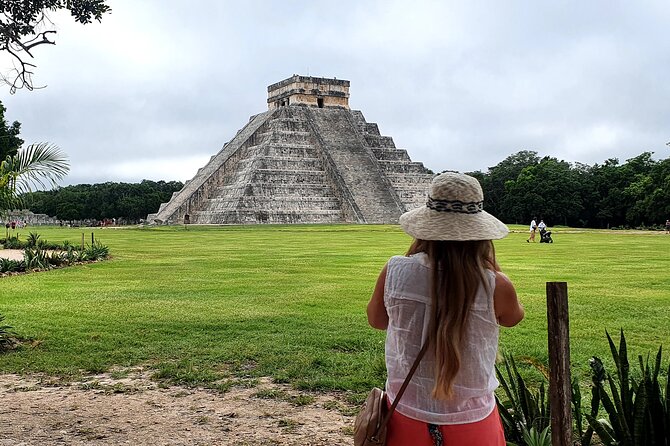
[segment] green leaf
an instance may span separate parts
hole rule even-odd
[[[603,422],[594,418],[594,417],[589,414],[585,414],[586,419],[591,427],[596,433],[602,442],[606,446],[616,446],[617,442],[610,432],[605,427]]]
[[[603,407],[607,413],[609,417],[612,427],[617,438],[623,438],[623,433],[621,429],[621,421],[619,420],[619,416],[615,406],[610,397],[607,393],[604,388],[603,383],[599,383],[601,400]],[[611,379],[608,374],[608,379]]]
[[[22,201],[19,195],[30,191],[34,186],[46,189],[47,185],[55,186],[58,180],[62,179],[69,171],[69,165],[67,159],[57,146],[46,143],[40,143],[31,145],[18,151],[16,155],[8,157],[0,163],[0,211],[21,205]]]
[[[613,341],[606,329],[606,337],[607,337],[611,352],[611,354],[615,363],[618,372],[620,369],[620,363],[619,354]]]
[[[634,443],[629,444],[644,445],[645,423],[644,424],[647,407],[647,389],[645,385],[641,384],[635,398],[634,407],[633,437]]]
[[[616,419],[611,421],[616,430],[617,425],[616,424],[617,422],[625,444],[630,444],[631,438],[631,434],[627,415],[624,410],[618,390],[614,381],[609,374],[607,377],[613,402],[613,409],[616,414]]]
[[[515,395],[510,388],[507,381],[497,365],[495,367],[496,373],[498,380],[506,395],[509,401],[513,403],[515,399]],[[505,362],[507,363],[508,359],[506,357]],[[506,365],[507,368],[507,364]]]
[[[621,388],[621,398],[622,412],[626,419],[627,426],[632,424],[632,394],[629,387],[629,363],[627,355],[627,346],[623,328],[620,332],[619,362],[618,370],[617,370],[619,381]]]
[[[512,414],[510,414],[508,407],[504,406],[496,395],[496,402],[501,419],[504,429],[506,437],[511,438],[517,439],[521,439],[522,434],[519,430],[519,427],[517,422]]]

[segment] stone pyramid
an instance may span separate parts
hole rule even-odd
[[[422,163],[412,162],[405,149],[397,149],[391,137],[381,136],[377,124],[367,122],[361,112],[349,109],[349,81],[295,75],[268,87],[268,111],[251,117],[248,123],[179,191],[174,193],[170,201],[161,205],[158,212],[147,217],[148,222],[163,224],[341,223],[395,223],[404,211],[425,204],[427,187],[434,175]]]

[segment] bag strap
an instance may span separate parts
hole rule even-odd
[[[397,394],[395,399],[384,418],[377,432],[383,430],[388,423],[399,401],[406,389],[413,375],[418,367],[420,362],[427,350],[429,342],[426,340],[423,345],[407,376]]]

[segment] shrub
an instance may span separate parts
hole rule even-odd
[[[580,440],[581,446],[590,446],[594,431],[590,424],[586,421],[586,430],[584,423],[586,414],[583,413],[581,405],[582,399],[578,378],[573,378],[572,387],[573,420],[575,424],[576,433]],[[600,360],[596,358],[592,358],[590,362],[592,373],[592,382],[595,384],[602,381],[605,373]],[[600,395],[596,385],[591,385],[591,406],[589,416],[594,419],[598,414],[600,402]],[[593,363],[596,359],[598,364]]]
[[[38,247],[38,241],[40,241],[40,235],[36,233],[32,232],[30,232],[28,237],[26,241],[26,247],[34,248],[32,247]]]
[[[533,446],[550,446],[550,408],[548,396],[545,392],[545,383],[541,382],[538,393],[531,392],[518,371],[514,360],[511,355],[504,355],[504,372],[496,365],[496,374],[507,399],[503,403],[496,395],[496,401],[508,444],[515,444]]]
[[[532,427],[528,430],[523,430],[523,440],[527,446],[551,446],[551,437],[550,428],[548,425],[543,431],[539,431]]]
[[[24,261],[20,261],[9,259],[4,258],[0,258],[0,273],[23,272],[26,270]]]
[[[592,415],[586,414],[589,425],[598,435],[604,445],[638,446],[670,444],[670,365],[668,368],[663,390],[659,381],[662,356],[662,346],[658,350],[653,366],[649,365],[649,358],[645,361],[641,355],[638,358],[642,378],[632,379],[629,374],[629,365],[626,340],[622,329],[618,350],[610,335],[606,332],[616,370],[616,380],[605,370],[600,359],[594,356],[590,362],[593,378],[592,389],[597,408],[601,402],[609,420],[597,419]]]
[[[56,251],[53,251],[49,254],[47,254],[46,259],[49,265],[51,265],[56,267],[60,266],[64,264],[68,264],[67,259],[65,253],[60,252]]]
[[[44,270],[65,265],[71,265],[78,262],[102,260],[109,258],[109,248],[97,241],[83,249],[66,240],[60,244],[48,242],[35,233],[30,233],[26,242],[20,242],[17,235],[4,240],[6,248],[24,249],[24,261],[16,261],[0,258],[0,273],[17,272],[24,272],[28,270]]]
[[[50,265],[47,252],[39,247],[33,248],[26,248],[24,251],[24,261],[26,265],[26,269],[32,270],[39,269],[49,269]]]
[[[92,244],[87,246],[84,251],[84,258],[91,261],[100,260],[106,259],[109,255],[109,249],[107,246],[103,245],[98,242]]]
[[[601,360],[594,356],[589,362],[592,374],[590,411],[584,413],[580,403],[582,399],[578,381],[574,379],[572,385],[572,397],[574,430],[579,439],[576,444],[587,446],[594,444],[608,446],[670,446],[670,364],[662,369],[662,347],[658,351],[653,361],[638,355],[640,373],[638,378],[631,378],[625,334],[621,330],[618,349],[608,332],[606,333],[616,370],[614,376],[607,372]],[[503,366],[496,366],[496,373],[507,400],[503,402],[496,396],[496,399],[508,444],[532,446],[538,445],[551,446],[549,401],[542,382],[537,393],[531,392],[519,373],[512,357],[505,354]],[[665,378],[660,379],[662,370],[666,372]],[[604,413],[606,418],[598,417]]]
[[[2,241],[2,243],[5,249],[23,249],[26,247],[26,243],[19,241],[18,234],[15,236],[11,236]]]
[[[85,259],[84,251],[82,251],[74,247],[68,247],[68,249],[63,253],[65,260],[67,264],[72,264],[78,262],[84,261]]]

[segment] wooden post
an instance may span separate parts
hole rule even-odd
[[[572,446],[571,391],[569,330],[568,295],[566,282],[546,282],[548,337],[549,369],[550,373],[549,386],[551,417],[551,428],[552,446]]]
[[[95,244],[94,233],[93,231],[91,234],[91,245],[93,246]]]

